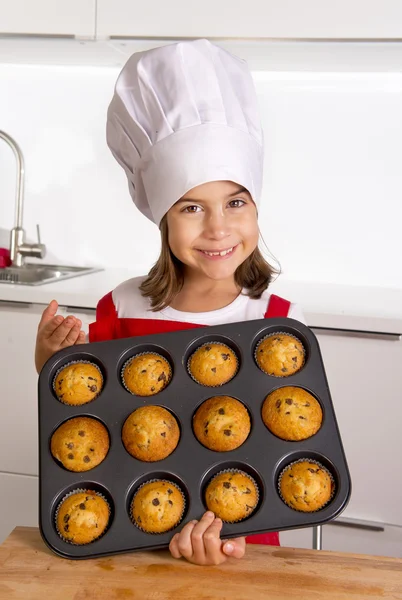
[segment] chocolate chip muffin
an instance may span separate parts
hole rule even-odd
[[[82,405],[91,402],[100,394],[103,384],[103,379],[101,371],[95,364],[87,362],[75,362],[69,364],[60,370],[56,375],[53,386],[57,397],[61,402],[70,405]]]
[[[87,471],[99,465],[105,458],[109,449],[109,436],[106,427],[94,418],[84,417],[75,417],[65,422],[59,426],[52,436],[51,441],[51,452],[54,458],[61,462],[64,467],[70,471],[79,472]]]
[[[278,389],[269,394],[264,401],[262,408],[262,419],[267,428],[275,435],[282,439],[292,441],[297,441],[306,439],[312,436],[319,431],[322,423],[322,410],[320,404],[312,395],[302,388],[297,387],[287,386]]]
[[[219,518],[226,522],[234,522],[241,521],[249,517],[254,511],[258,504],[259,494],[256,482],[246,473],[234,470],[233,471],[223,472],[214,477],[206,487],[205,496],[206,507],[214,513]]]
[[[279,482],[280,495],[286,504],[295,510],[305,512],[313,512],[318,510],[325,506],[333,496],[334,490],[334,483],[333,479],[327,470],[321,465],[315,462],[307,461],[299,461],[290,465],[282,472]]]
[[[162,407],[158,406],[143,406],[131,413],[124,423],[122,431],[122,441],[127,451],[134,457],[141,461],[152,462],[164,459],[171,454],[178,444],[180,436],[180,430],[177,422],[175,418],[169,411]]]
[[[162,356],[156,353],[144,353],[136,355],[132,358],[124,365],[122,375],[123,383],[127,390],[136,395],[141,396],[151,396],[156,394],[163,390],[171,380],[172,372],[168,361]]]
[[[197,410],[193,418],[193,427],[195,435],[202,445],[212,450],[220,452],[230,451],[242,445],[249,435],[251,427],[249,413],[243,404],[234,398],[227,396],[214,396],[204,402]]]
[[[183,517],[185,506],[185,502],[183,494],[176,484],[165,480],[155,480],[141,486],[135,494],[131,504],[131,516],[133,521],[139,529],[149,533],[163,533],[172,529],[178,525]]]
[[[238,366],[238,360],[233,350],[224,344],[212,342],[203,345],[196,350],[191,356],[188,362],[188,370],[193,379],[202,385],[209,386],[219,386],[231,380],[237,372]]]
[[[303,367],[305,360],[305,353],[303,345],[298,339],[291,335],[280,333],[265,337],[257,346],[255,352],[255,359],[260,369],[271,376],[282,377],[287,377],[294,374]]]
[[[81,545],[90,543],[100,537],[105,531],[108,525],[110,514],[109,506],[105,499],[91,490],[81,492],[73,493],[63,500],[57,510],[56,522],[56,526],[60,536],[65,540],[74,544]]]

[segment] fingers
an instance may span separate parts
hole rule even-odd
[[[177,559],[181,558],[181,555],[178,548],[178,539],[180,534],[178,533],[173,536],[173,537],[170,542],[169,546],[169,550],[172,556],[172,557]]]
[[[221,519],[215,517],[213,513],[209,511],[203,515],[199,522],[192,521],[185,525],[181,532],[174,535],[169,545],[169,548],[172,556],[177,559],[184,557],[190,562],[201,565],[218,565],[224,562],[230,556],[238,559],[244,557],[246,546],[246,538],[242,537],[228,540],[223,543],[220,538],[223,523]]]
[[[55,316],[59,305],[55,300],[52,300],[42,313],[42,317],[38,326],[38,337],[43,340],[50,340],[52,345],[59,349],[73,345],[78,342],[85,343],[85,333],[81,334],[80,332],[82,324],[80,320],[71,315],[65,318],[60,315]]]
[[[238,559],[243,557],[245,553],[246,549],[246,539],[247,538],[243,537],[227,540],[222,544],[222,551],[225,555],[233,557]]]
[[[218,542],[218,548],[220,548],[219,534],[220,530],[219,527],[218,534],[216,537],[216,529],[211,529],[215,521],[215,516],[213,512],[208,511],[203,516],[200,521],[196,524],[191,533],[191,540],[194,560],[199,564],[205,563],[206,553],[206,531],[210,532],[209,541],[209,547],[212,549],[214,545],[214,537]]]
[[[68,347],[74,345],[77,341],[79,337],[82,323],[79,319],[75,319],[75,321],[71,328],[68,330],[67,334],[64,339],[61,343],[61,348]],[[65,322],[73,323],[73,321],[69,321],[70,317],[68,317]],[[70,326],[66,325],[66,330]]]
[[[79,335],[75,343],[77,345],[81,344],[85,344],[86,342],[86,334],[85,332],[81,330],[79,333]]]
[[[218,518],[215,518],[212,523],[207,530],[204,535],[204,542],[207,564],[212,564],[217,565],[224,561],[224,557],[222,555],[222,543],[220,537],[220,535],[223,524],[222,520]]]
[[[191,544],[191,533],[197,522],[198,521],[191,521],[185,525],[180,533],[177,533],[172,539],[169,545],[170,552],[174,558],[181,558],[182,556],[189,560],[192,556],[193,552]]]
[[[71,315],[65,318],[61,316],[57,316],[44,326],[42,332],[43,337],[51,341],[52,346],[57,347],[60,349],[74,344],[79,334],[81,326],[77,327],[77,319]]]
[[[51,321],[56,314],[58,308],[58,304],[56,300],[52,300],[49,304],[45,309],[42,314],[40,321],[38,325],[38,330],[42,328],[42,326]]]
[[[81,331],[82,324],[80,320],[75,317],[70,315],[65,318],[61,315],[56,315],[58,308],[58,303],[53,299],[42,313],[42,317],[38,326],[38,330],[35,348],[35,364],[38,374],[51,356],[60,350],[78,344],[82,344],[86,343],[86,336],[84,331]]]

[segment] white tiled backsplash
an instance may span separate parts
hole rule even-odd
[[[260,227],[268,248],[280,260],[285,278],[317,282],[321,281],[402,288],[402,167],[402,72],[260,72],[254,73],[261,108],[266,140],[265,184],[260,212]],[[106,110],[120,69],[116,67],[0,64],[0,127],[16,139],[25,155],[26,178],[24,226],[30,239],[34,239],[36,222],[40,224],[42,240],[48,247],[47,260],[74,264],[132,268],[135,273],[146,271],[158,256],[159,231],[135,209],[129,196],[124,173],[111,156],[105,141]],[[14,223],[15,165],[11,150],[0,139],[0,246],[8,245],[8,231]]]

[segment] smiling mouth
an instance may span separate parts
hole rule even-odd
[[[197,250],[200,252],[205,255],[212,257],[224,257],[229,255],[233,253],[233,251],[237,248],[238,244],[234,246],[223,250],[218,251],[210,251],[199,249]]]

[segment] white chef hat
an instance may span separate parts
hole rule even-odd
[[[257,205],[261,194],[263,165],[263,137],[254,85],[246,62],[204,39],[187,41],[133,54],[129,59],[119,75],[108,111],[107,124],[107,142],[113,154],[127,175],[130,193],[135,204],[143,214],[159,226],[161,220],[174,203],[195,186],[212,181],[230,180],[246,188]]]

